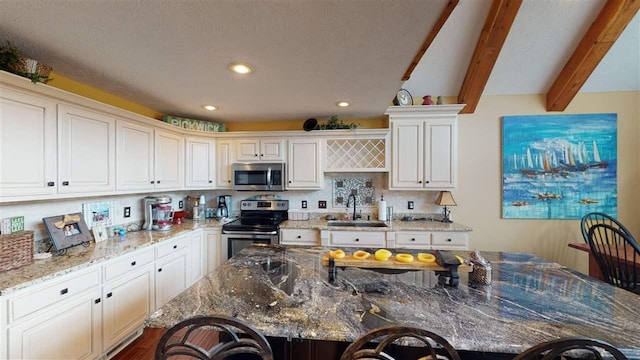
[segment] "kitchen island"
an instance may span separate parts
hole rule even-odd
[[[237,317],[251,324],[268,336],[276,338],[339,342],[351,342],[370,329],[390,323],[399,323],[422,327],[443,336],[458,350],[481,353],[516,354],[542,341],[571,336],[584,336],[601,339],[618,347],[630,358],[640,358],[640,297],[591,278],[560,265],[527,253],[488,252],[482,253],[493,265],[492,285],[470,287],[466,273],[461,274],[459,287],[442,287],[430,271],[409,272],[398,274],[385,274],[370,270],[354,268],[338,269],[337,283],[329,284],[327,268],[321,265],[321,256],[329,248],[313,247],[254,246],[245,249],[157,311],[147,321],[145,326],[166,328],[195,315],[220,314]]]

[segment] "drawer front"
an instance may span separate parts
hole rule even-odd
[[[104,282],[112,280],[122,275],[139,268],[146,264],[151,263],[154,259],[154,252],[152,246],[121,257],[114,261],[104,265],[103,270]]]
[[[431,245],[430,240],[430,233],[426,232],[396,232],[396,247],[407,247],[424,248],[428,249]]]
[[[64,300],[69,299],[82,292],[93,287],[97,287],[100,283],[100,268],[97,267],[90,270],[74,276],[66,278],[61,281],[51,281],[50,284],[37,286],[21,295],[13,296],[8,300],[9,324],[37,311]]]
[[[319,236],[317,231],[313,229],[282,229],[281,234],[280,243],[284,245],[319,245]]]
[[[374,232],[360,231],[356,232],[346,231],[342,232],[332,232],[330,236],[330,245],[335,246],[360,247],[369,247],[382,248],[386,246],[386,234],[383,232]]]
[[[457,233],[445,232],[433,232],[432,235],[432,245],[433,249],[444,249],[442,250],[451,249],[468,249],[468,234],[461,232]]]
[[[157,259],[176,252],[184,248],[188,247],[189,243],[188,242],[188,235],[183,235],[162,242],[157,245]]]

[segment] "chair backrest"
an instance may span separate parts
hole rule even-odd
[[[628,235],[633,241],[637,243],[630,232],[628,230],[621,222],[614,218],[604,213],[598,212],[592,212],[583,216],[581,220],[581,229],[582,233],[585,243],[588,243],[588,232],[590,227],[597,224],[607,224],[611,226],[619,229]]]
[[[184,320],[170,328],[161,338],[156,348],[155,359],[162,360],[177,357],[184,359],[190,358],[204,360],[233,359],[241,355],[251,355],[250,359],[273,360],[273,355],[271,347],[265,336],[251,326],[235,318],[223,316],[199,316]]]
[[[416,345],[415,350],[421,354],[419,359],[439,359],[460,360],[460,357],[456,350],[442,337],[436,334],[421,328],[399,325],[388,325],[371,330],[357,339],[346,348],[341,357],[341,360],[372,359],[394,360],[393,356],[387,352],[394,342],[404,338],[413,338],[417,340],[415,344],[406,343],[410,345]],[[404,355],[401,359],[408,359]]]
[[[590,227],[588,234],[588,242],[593,256],[598,264],[605,281],[611,284],[624,289],[632,291],[637,291],[640,287],[640,271],[638,262],[640,262],[640,246],[632,240],[629,237],[624,231],[608,224],[597,224]]]
[[[599,360],[612,358],[618,360],[626,360],[627,358],[622,352],[610,344],[603,341],[589,338],[574,337],[552,340],[535,345],[516,356],[513,360],[552,360],[559,359],[561,355],[571,351],[575,354],[569,358],[594,358]],[[584,354],[578,355],[581,351]],[[586,354],[591,356],[581,356]]]

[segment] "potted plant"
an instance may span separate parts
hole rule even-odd
[[[0,46],[0,70],[4,70],[30,79],[34,83],[43,82],[41,83],[46,83],[52,79],[48,76],[52,69],[49,65],[44,64],[32,59],[22,56],[16,47],[8,41],[5,46]]]
[[[319,129],[321,130],[336,129],[356,129],[359,125],[354,123],[346,124],[341,120],[338,120],[338,119],[337,115],[332,115],[325,125],[323,124],[319,125]]]

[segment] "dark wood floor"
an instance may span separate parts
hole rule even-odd
[[[158,342],[166,330],[167,329],[145,328],[143,334],[128,346],[117,354],[112,360],[153,360],[154,358],[156,346]]]

